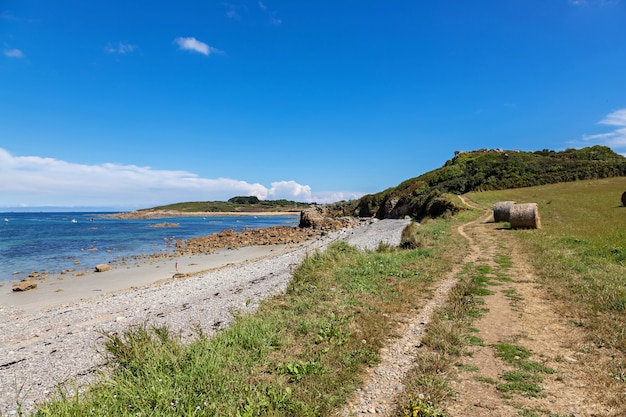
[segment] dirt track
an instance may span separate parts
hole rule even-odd
[[[603,388],[592,374],[598,356],[587,351],[580,330],[570,325],[567,318],[558,316],[555,306],[548,301],[524,252],[513,232],[494,222],[491,212],[462,199],[468,206],[485,211],[481,218],[459,226],[458,233],[470,243],[470,250],[462,264],[455,267],[448,276],[442,279],[432,300],[401,329],[403,337],[384,349],[378,366],[369,370],[363,388],[356,393],[345,408],[339,414],[343,416],[368,414],[391,415],[394,398],[400,391],[412,358],[416,353],[423,333],[435,308],[443,303],[463,266],[469,264],[475,267],[488,267],[495,274],[488,288],[492,293],[484,296],[485,315],[474,323],[476,337],[482,341],[481,345],[470,347],[470,355],[460,357],[459,374],[451,378],[450,384],[457,394],[445,407],[448,417],[493,417],[542,416],[550,417],[619,416],[623,410],[615,410],[602,403]],[[497,389],[507,383],[503,378],[508,371],[517,371],[516,367],[501,360],[495,347],[499,344],[508,344],[520,347],[530,352],[528,360],[545,366],[551,373],[542,372],[533,374],[541,391],[532,396],[523,391],[505,391]],[[505,257],[511,265],[502,266]]]
[[[474,324],[478,335],[483,341],[483,346],[471,346],[471,355],[463,361],[478,371],[462,372],[452,386],[459,394],[446,410],[450,416],[518,416],[522,415],[553,416],[619,416],[619,410],[612,410],[602,404],[602,387],[594,386],[598,381],[591,374],[590,362],[597,360],[596,355],[588,354],[580,330],[570,324],[568,318],[559,316],[555,305],[549,301],[519,242],[509,229],[501,229],[499,224],[493,222],[489,211],[477,221],[463,225],[460,231],[470,242],[473,261],[477,266],[484,265],[505,274],[510,280],[496,281],[488,288],[494,294],[484,296],[486,314]],[[523,347],[531,352],[529,360],[540,363],[556,372],[540,374],[542,381],[536,382],[543,390],[535,397],[528,397],[522,392],[505,393],[496,388],[505,372],[517,370],[497,357],[494,345],[504,343]],[[509,258],[511,266],[504,268],[496,262],[498,256],[505,256]]]

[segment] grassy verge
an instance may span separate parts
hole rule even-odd
[[[328,415],[338,408],[358,386],[362,370],[377,363],[379,349],[387,338],[393,337],[395,326],[407,313],[424,305],[435,282],[444,276],[465,251],[464,244],[451,231],[460,219],[441,219],[410,230],[405,237],[408,249],[380,248],[376,251],[363,253],[343,243],[335,244],[326,251],[309,256],[297,270],[286,293],[263,302],[256,312],[237,316],[232,326],[210,338],[200,332],[192,342],[184,344],[165,328],[134,327],[119,335],[108,335],[106,350],[111,364],[98,383],[79,393],[66,389],[59,391],[57,398],[39,407],[36,416],[224,416],[311,416]]]
[[[626,187],[626,182],[623,177],[603,180],[584,181],[521,189],[468,194],[469,198],[488,207],[497,201],[535,202],[539,204],[542,223],[542,229],[531,231],[517,230],[512,232],[524,242],[524,247],[537,271],[546,293],[550,296],[562,316],[567,318],[570,324],[583,329],[586,335],[586,344],[582,350],[595,355],[594,368],[595,386],[602,386],[608,403],[618,409],[623,409],[623,393],[626,381],[626,289],[624,278],[626,274],[626,208],[621,205],[620,197]]]

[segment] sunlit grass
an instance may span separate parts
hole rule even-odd
[[[536,202],[539,206],[542,228],[537,230],[514,230],[509,231],[520,239],[531,263],[535,267],[546,294],[550,295],[559,313],[584,330],[589,345],[596,348],[609,349],[613,358],[609,369],[602,368],[597,375],[598,379],[626,374],[626,208],[621,203],[621,195],[626,189],[626,177],[566,183],[519,189],[467,194],[470,199],[490,208],[496,201]],[[607,391],[606,397],[620,404],[619,392]],[[611,384],[605,381],[600,384]]]

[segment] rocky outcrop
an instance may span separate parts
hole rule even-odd
[[[299,227],[304,228],[310,228],[316,230],[335,230],[355,225],[359,221],[351,217],[330,217],[324,208],[320,207],[314,207],[309,209],[308,209],[301,212]]]
[[[190,254],[201,254],[212,253],[219,249],[225,248],[230,249],[235,249],[247,246],[255,246],[279,244],[289,244],[300,243],[317,236],[321,233],[315,230],[296,227],[284,226],[274,226],[272,227],[245,230],[239,233],[232,230],[225,230],[212,235],[184,240],[177,240],[175,250],[177,255]]]
[[[177,241],[175,251],[177,256],[188,254],[201,254],[212,253],[219,249],[236,249],[242,247],[281,244],[296,244],[323,235],[327,232],[358,224],[359,220],[350,217],[340,218],[328,217],[322,208],[313,208],[301,212],[300,223],[298,227],[280,226],[245,230],[241,232],[236,232],[232,230],[225,230],[215,234],[197,238]]]

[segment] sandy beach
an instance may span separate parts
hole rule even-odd
[[[38,285],[36,289],[22,292],[12,292],[14,280],[0,283],[0,307],[30,314],[92,298],[102,294],[108,294],[151,285],[171,279],[177,274],[187,276],[245,261],[252,261],[273,254],[279,253],[285,249],[285,245],[243,247],[237,250],[224,249],[212,254],[202,255],[190,255],[167,258],[149,258],[115,266],[110,271],[100,272],[92,271],[76,275],[72,274],[49,274],[45,279],[36,281]],[[176,261],[178,261],[178,272],[176,268]]]
[[[27,412],[54,393],[59,384],[71,383],[80,386],[92,382],[105,361],[101,353],[105,334],[118,333],[133,325],[166,326],[184,339],[192,336],[197,327],[209,335],[229,325],[235,312],[254,310],[262,299],[284,291],[291,279],[293,271],[308,254],[324,249],[334,241],[343,240],[362,249],[375,249],[381,243],[399,245],[402,230],[410,220],[382,220],[334,231],[298,244],[244,247],[237,250],[223,250],[211,255],[178,257],[181,277],[173,278],[175,271],[174,259],[151,259],[136,265],[117,266],[114,270],[58,280],[50,277],[38,289],[23,293],[11,293],[11,287],[5,284],[0,291],[0,415],[17,415],[19,403],[22,411]]]

